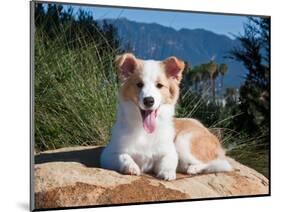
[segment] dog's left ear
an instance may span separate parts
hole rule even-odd
[[[167,77],[170,78],[176,79],[179,83],[182,78],[182,73],[185,67],[185,63],[182,61],[178,59],[174,56],[173,56],[166,59],[162,62],[164,65],[164,67]]]

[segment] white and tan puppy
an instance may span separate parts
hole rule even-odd
[[[224,157],[224,152],[217,138],[213,135],[199,122],[193,119],[174,119],[175,106],[179,95],[179,85],[184,67],[184,63],[175,57],[170,57],[163,61],[145,60],[138,59],[132,54],[126,53],[116,57],[116,63],[121,84],[119,95],[117,118],[116,122],[113,128],[110,142],[103,151],[101,157],[101,167],[118,171],[127,174],[139,175],[143,172],[154,172],[158,178],[166,180],[172,180],[176,178],[176,170],[186,173],[193,174],[204,172],[231,171],[231,167]]]

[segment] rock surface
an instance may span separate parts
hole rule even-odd
[[[229,158],[230,163],[232,164],[235,170],[228,173],[202,174],[193,176],[181,174],[177,174],[177,179],[169,182],[160,180],[151,175],[133,176],[119,174],[118,172],[103,169],[99,168],[99,157],[102,147],[74,147],[70,148],[65,148],[53,151],[48,151],[35,155],[34,179],[35,183],[35,208],[40,209],[46,208],[67,207],[115,204],[135,203],[155,201],[162,201],[183,200],[201,198],[210,198],[232,196],[257,195],[265,195],[269,193],[268,179],[261,174]]]

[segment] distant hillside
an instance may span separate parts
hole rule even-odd
[[[192,66],[199,64],[208,62],[212,58],[214,58],[216,62],[220,63],[224,62],[228,65],[229,70],[225,78],[225,87],[239,87],[243,81],[243,76],[245,76],[246,72],[245,68],[238,62],[224,58],[228,52],[230,50],[235,46],[239,45],[238,40],[233,40],[226,36],[217,34],[203,29],[186,29],[176,30],[172,28],[153,23],[152,24],[140,23],[123,18],[119,19],[107,19],[107,23],[112,23],[118,30],[118,34],[121,40],[122,47],[127,49],[129,46],[136,56],[145,59],[151,58],[152,59],[161,60],[169,56],[174,55],[192,64]]]

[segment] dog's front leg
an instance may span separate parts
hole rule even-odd
[[[114,153],[110,153],[104,152],[101,157],[101,166],[104,168],[118,171],[125,174],[134,175],[140,175],[141,173],[141,171],[139,167],[130,155],[126,153],[120,153],[122,154]]]
[[[176,152],[173,152],[166,154],[159,158],[155,165],[154,170],[155,173],[158,178],[165,180],[172,180],[176,179],[176,170],[178,162],[178,157]]]
[[[139,167],[133,159],[129,154],[121,154],[120,156],[119,154],[120,168],[120,172],[125,173],[123,174],[135,175],[139,176],[141,173],[141,171]]]

